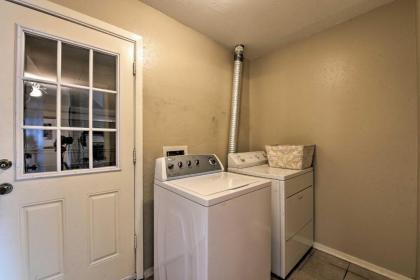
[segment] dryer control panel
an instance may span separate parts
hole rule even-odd
[[[219,172],[223,172],[223,166],[217,156],[213,154],[209,154],[207,155],[186,155],[172,156],[159,158],[156,160],[155,173],[155,179],[160,181],[164,181],[206,174]]]
[[[228,154],[228,167],[231,168],[244,168],[261,165],[266,164],[268,163],[267,156],[265,151],[252,151],[254,152],[232,153]]]

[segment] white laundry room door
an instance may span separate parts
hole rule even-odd
[[[134,206],[134,165],[133,160],[134,138],[134,79],[133,74],[134,44],[120,38],[38,11],[6,1],[0,1],[0,160],[0,279],[15,280],[106,280],[131,279],[135,273]]]

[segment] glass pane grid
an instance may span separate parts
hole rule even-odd
[[[52,127],[57,125],[56,118],[57,120],[56,111],[57,87],[53,85],[43,84],[42,83],[23,81],[24,99],[24,115],[23,124],[27,126],[39,126]]]
[[[84,127],[69,127],[61,126],[60,129],[63,130],[76,131],[80,131],[89,130],[88,128]]]
[[[54,42],[56,46],[56,64],[49,67],[48,76],[36,75],[23,75],[25,101],[24,115],[22,127],[25,136],[24,141],[25,173],[46,172],[52,171],[64,173],[75,170],[90,170],[107,167],[117,167],[118,149],[117,110],[118,96],[117,66],[118,60],[116,55],[110,55],[87,48],[68,44],[58,40],[46,39]],[[56,76],[52,80],[53,74],[52,68],[56,68]],[[31,59],[42,63],[42,58]],[[38,49],[37,53],[49,53]],[[26,54],[25,68],[26,70],[28,58]],[[40,83],[40,87],[33,86]]]
[[[23,77],[30,78],[39,79],[39,78],[51,81],[56,81],[57,77],[57,66],[56,61],[57,45],[57,41],[47,38],[42,37],[37,35],[26,33],[25,36],[25,47],[24,66],[24,70]]]
[[[58,88],[57,109],[57,127],[58,125],[57,132],[56,148],[57,152],[56,157],[58,171],[61,172],[62,168],[61,167],[63,158],[62,157],[62,149],[63,145],[62,140],[62,132],[60,129],[62,124],[61,121],[61,109],[62,95],[61,76],[62,68],[61,70],[62,62],[62,42],[58,41],[57,63],[57,78]]]
[[[93,51],[93,68],[94,70],[93,75],[93,79],[92,83],[94,88],[100,88],[108,90],[116,90],[117,82],[117,56],[112,55],[97,51]]]
[[[24,169],[25,173],[37,173],[52,172],[57,171],[56,151],[54,139],[56,139],[56,130],[25,129],[24,130],[24,154],[23,152],[24,160]]]
[[[35,82],[42,83],[50,85],[56,85],[58,84],[56,80],[50,80],[41,78],[43,77],[36,78],[22,77],[22,81],[27,82]]]
[[[88,90],[91,88],[88,86],[83,86],[74,84],[66,83],[62,83],[61,81],[61,86],[69,88],[80,89],[84,89]]]
[[[90,51],[89,49],[78,46],[65,43],[62,43],[62,50],[61,77],[61,82],[82,86],[89,86],[89,61]]]
[[[88,138],[89,132],[85,130],[85,131],[74,131],[61,130],[62,133],[61,138],[61,171],[67,170],[82,169],[89,169],[89,145]]]
[[[97,88],[93,87],[92,89],[95,91],[97,91],[105,93],[113,94],[117,94],[117,91],[115,90],[109,90],[101,88]]]
[[[62,86],[61,89],[61,127],[82,127],[89,128],[89,110],[90,112],[89,103],[89,90],[73,88],[70,88]]]

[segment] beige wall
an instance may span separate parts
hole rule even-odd
[[[267,143],[317,143],[316,175],[316,240],[321,243],[409,276],[414,276],[416,233],[416,163],[417,107],[415,66],[414,0],[400,0],[392,4],[329,30],[285,47],[278,51],[246,64],[244,79],[239,150],[260,149]],[[145,38],[144,97],[144,183],[145,269],[153,264],[153,160],[160,155],[163,145],[187,144],[193,153],[215,152],[225,160],[231,81],[231,53],[211,40],[136,0],[120,0],[117,7],[114,0],[53,0],[53,1],[141,35]]]
[[[415,276],[417,201],[417,114],[415,0],[400,0],[313,36],[287,46],[273,53],[251,62],[250,79],[250,146],[252,150],[263,149],[264,144],[287,143],[313,143],[317,144],[316,161],[316,192],[315,197],[316,241],[323,244],[410,277]]]
[[[144,231],[145,269],[153,265],[153,177],[154,159],[162,155],[162,145],[176,145],[187,144],[191,153],[217,153],[221,158],[225,159],[227,144],[230,93],[231,87],[232,56],[231,51],[226,49],[199,33],[183,25],[137,0],[52,0],[55,2],[138,34],[144,37],[145,56],[144,75]]]

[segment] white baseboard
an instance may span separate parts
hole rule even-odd
[[[134,275],[130,276],[128,276],[121,279],[122,280],[136,280],[136,276]]]
[[[150,267],[144,270],[144,277],[145,279],[149,277],[153,276],[154,272],[154,267]]]
[[[394,280],[414,280],[408,277],[392,271],[369,262],[353,256],[327,246],[314,241],[314,248],[347,261],[374,272]]]

